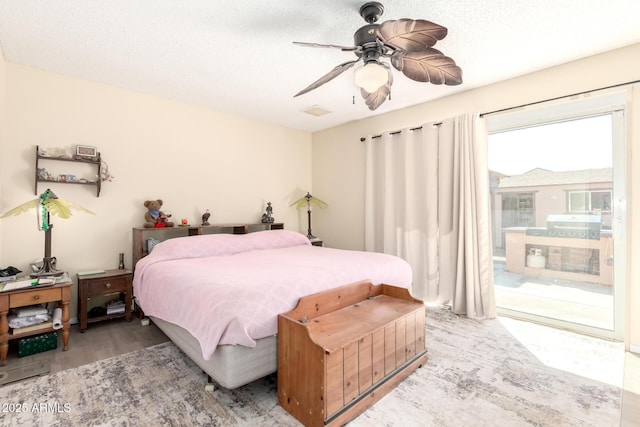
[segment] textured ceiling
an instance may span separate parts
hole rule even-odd
[[[306,131],[315,131],[405,107],[620,47],[640,42],[640,0],[382,0],[385,11],[380,21],[403,18],[426,19],[447,27],[449,35],[434,46],[462,67],[464,83],[459,86],[443,86],[414,82],[395,72],[391,99],[373,113],[365,106],[353,84],[353,70],[348,71],[318,89],[296,98],[294,94],[339,64],[355,58],[352,53],[338,50],[295,46],[292,41],[312,42],[351,46],[354,32],[366,22],[357,13],[364,1],[342,0],[309,1],[304,0],[250,1],[172,0],[0,0],[0,45],[7,61],[230,113]],[[301,110],[316,105],[332,112],[320,117],[310,116]]]

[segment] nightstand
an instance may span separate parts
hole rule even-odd
[[[22,333],[17,335],[9,334],[9,328],[7,318],[9,309],[44,303],[57,302],[62,309],[62,326],[63,351],[68,350],[70,328],[68,307],[70,299],[72,282],[65,274],[60,282],[52,286],[31,288],[24,288],[0,293],[0,364],[5,367],[9,344],[9,340],[20,338],[52,331],[52,328],[42,329],[35,331]]]
[[[316,239],[311,240],[311,244],[314,246],[318,246],[322,247],[323,245],[323,241],[316,238]]]
[[[78,275],[78,315],[81,333],[87,329],[88,323],[117,318],[125,317],[127,321],[131,321],[132,287],[132,279],[133,273],[129,270],[114,269],[116,270],[107,270],[103,273],[83,276]],[[94,297],[120,294],[125,293],[125,309],[124,313],[108,314],[96,317],[88,318],[88,301]]]

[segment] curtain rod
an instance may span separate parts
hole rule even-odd
[[[420,130],[424,127],[422,126],[417,126],[419,127],[415,127],[408,129],[411,131]],[[388,133],[391,135],[393,135],[401,133],[401,130],[398,130],[394,131]],[[382,134],[380,134],[372,136],[372,139],[374,139],[382,137]],[[441,122],[437,122],[439,123],[435,123],[431,126],[439,126],[443,123]],[[366,137],[361,137],[360,140],[362,142],[366,141]]]
[[[497,110],[496,110],[478,114],[481,117],[494,114],[535,105],[542,103],[558,100],[591,93],[595,92],[624,86],[632,84],[640,83],[640,80],[626,82],[608,86],[575,93],[542,100]],[[422,125],[417,127],[409,128],[410,131],[418,130],[422,129]],[[401,130],[393,131],[388,133],[392,135],[399,134]],[[382,137],[382,134],[372,136],[373,139]],[[434,123],[433,126],[438,126],[442,124],[442,122]],[[363,142],[367,139],[361,136],[360,141]]]

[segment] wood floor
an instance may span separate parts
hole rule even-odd
[[[50,372],[54,373],[158,344],[168,341],[167,336],[154,325],[142,326],[139,319],[135,318],[130,322],[121,319],[92,324],[84,333],[80,333],[78,325],[72,325],[69,346],[69,350],[64,353],[61,349],[62,344],[60,337],[58,349],[18,359],[16,347],[11,345],[7,364],[16,363],[37,357],[47,357],[50,361]],[[640,426],[640,354],[627,353],[625,357],[624,380],[624,388],[622,400],[621,427]]]
[[[61,334],[58,334],[58,349],[20,358],[17,358],[17,349],[15,340],[10,342],[10,349],[7,361],[7,366],[13,363],[26,362],[31,358],[48,358],[50,362],[50,374],[61,371],[151,346],[168,341],[167,336],[152,323],[148,326],[143,326],[135,316],[131,322],[120,319],[90,324],[85,332],[81,333],[77,324],[71,326],[68,351],[62,351],[62,345]]]

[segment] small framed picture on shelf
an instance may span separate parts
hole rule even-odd
[[[76,156],[77,158],[81,158],[93,160],[97,159],[98,155],[97,149],[95,146],[77,145],[76,148]]]

